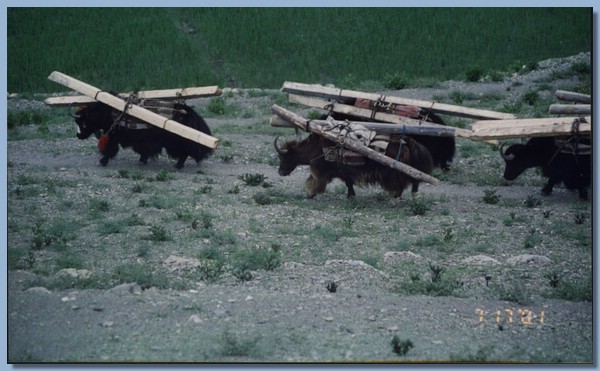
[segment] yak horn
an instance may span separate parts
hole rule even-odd
[[[73,104],[75,104],[75,102],[73,102],[69,104],[68,109],[68,115],[73,118],[75,119],[79,118],[79,116],[73,113],[72,108]]]
[[[274,141],[274,147],[277,153],[281,155],[286,155],[288,154],[288,150],[284,150],[280,148],[277,144],[277,142],[279,138],[279,136],[277,136]]]
[[[513,154],[507,155],[504,151],[503,146],[504,148],[504,144],[501,144],[500,149],[499,147],[500,156],[506,161],[510,161],[514,159],[515,157],[515,155]]]

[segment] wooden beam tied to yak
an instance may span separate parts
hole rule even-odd
[[[341,143],[337,135],[324,129],[323,125],[332,123],[346,124],[342,121],[308,120],[296,114],[277,105],[272,105],[271,112],[280,117],[284,120],[293,123],[305,131],[309,131],[319,135],[331,141],[342,144],[345,148],[361,154],[368,158],[405,174],[417,180],[429,183],[435,185],[439,183],[437,179],[412,167],[380,153],[366,146],[361,142],[346,138]]]
[[[140,100],[150,99],[157,100],[176,100],[200,98],[214,96],[218,96],[222,94],[222,90],[217,86],[207,86],[205,87],[193,87],[173,89],[155,90],[146,90],[134,92],[118,93],[117,95],[125,99],[132,95],[133,95]],[[95,100],[85,95],[69,95],[63,96],[50,97],[44,100],[47,105],[55,107],[66,106],[73,104],[82,104],[95,102]]]
[[[211,148],[217,148],[219,143],[218,139],[168,118],[137,105],[129,104],[126,100],[71,77],[58,71],[54,71],[49,75],[48,79],[77,91],[82,94],[93,99],[136,118],[140,119],[148,123]]]
[[[487,110],[471,108],[429,101],[419,100],[387,95],[376,94],[330,87],[292,82],[284,82],[281,91],[291,94],[307,96],[332,100],[343,103],[354,101],[358,98],[385,103],[390,105],[394,104],[420,107],[429,111],[436,113],[475,119],[515,119],[514,115],[508,113],[504,113]]]

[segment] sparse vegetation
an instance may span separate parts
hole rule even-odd
[[[485,362],[497,359],[586,361],[585,343],[558,348],[546,343],[528,349],[518,336],[500,348],[481,342],[463,350],[443,337],[448,329],[441,326],[437,337],[422,342],[406,322],[438,314],[437,303],[465,301],[532,308],[538,317],[540,305],[550,297],[566,308],[592,303],[592,205],[574,198],[559,185],[543,202],[527,193],[539,192],[543,182],[533,170],[510,182],[504,181],[497,146],[457,137],[457,153],[449,171],[434,170],[439,186],[423,185],[417,197],[393,198],[378,188],[358,188],[356,197],[348,201],[344,184],[336,181],[326,193],[306,200],[303,184],[307,170],[302,166],[289,177],[278,177],[272,139],[291,130],[271,127],[267,121],[270,104],[290,105],[284,93],[259,89],[247,90],[229,89],[220,97],[195,100],[222,143],[212,158],[198,166],[189,160],[184,169],[174,171],[162,155],[144,167],[130,151],[120,151],[118,165],[98,166],[95,140],[80,141],[73,139],[75,128],[62,109],[39,109],[43,116],[35,117],[36,109],[8,110],[9,150],[7,181],[7,266],[15,297],[35,297],[26,288],[49,289],[73,318],[90,313],[116,322],[96,331],[104,347],[99,354],[128,354],[125,346],[116,351],[110,345],[131,340],[122,334],[132,325],[145,327],[131,331],[142,357],[149,353],[156,358],[191,353],[194,361],[271,361],[283,354],[291,361],[353,360],[363,356],[363,348],[376,343],[378,354],[394,359],[422,360],[432,351],[460,362]],[[298,18],[281,10],[267,10],[292,25],[284,41],[273,31],[269,47],[256,53],[261,65],[253,64],[245,44],[228,45],[224,24],[201,24],[207,17],[196,9],[187,14],[177,9],[160,10],[170,22],[160,31],[193,58],[174,70],[160,68],[162,54],[141,69],[139,62],[120,56],[105,61],[114,74],[88,68],[90,62],[78,61],[78,77],[105,88],[120,90],[201,85],[223,82],[226,87],[255,86],[253,81],[278,89],[284,79],[382,90],[424,86],[444,89],[436,101],[497,110],[503,109],[529,118],[548,106],[547,96],[560,87],[547,78],[528,86],[512,75],[511,60],[519,77],[527,71],[544,72],[543,64],[521,61],[543,56],[529,47],[526,59],[508,52],[492,64],[466,55],[458,67],[440,68],[455,57],[431,58],[434,67],[397,58],[411,69],[370,60],[368,69],[350,53],[333,53],[356,63],[337,63],[333,73],[328,57],[303,29],[318,30],[332,18],[328,11],[298,10],[313,27],[297,27]],[[144,305],[133,321],[101,304],[85,307],[86,289],[108,290],[121,283],[138,283],[144,293],[119,297],[120,302]],[[17,20],[40,21],[39,14],[48,12],[57,23],[60,11],[9,9],[9,64],[24,66],[22,52],[13,45],[31,39],[31,30],[15,26]],[[135,50],[119,30],[125,18],[141,30],[140,19],[127,8],[111,12],[111,22],[91,22],[109,41],[119,34],[124,50]],[[475,84],[461,81],[449,88],[426,71],[468,81],[467,66],[473,66],[473,80],[515,82],[506,89],[473,93]],[[549,327],[576,332],[586,324],[547,313],[547,325],[532,326],[522,332],[543,336]],[[201,339],[177,347],[143,342],[154,324],[169,331],[169,343],[202,331]],[[9,86],[32,91],[56,90],[56,85],[38,78],[13,77],[20,69],[10,68]],[[239,27],[259,43],[263,38],[260,8],[239,16]],[[517,327],[500,329],[491,314],[469,341],[477,341],[498,331],[522,331]],[[588,62],[555,72],[554,76],[581,77],[581,87],[592,70]],[[300,70],[294,68],[293,51],[309,50],[323,62],[318,67],[305,57]],[[38,62],[46,75],[47,63],[86,38],[79,34],[77,40],[65,38],[62,51]],[[443,319],[457,326],[475,321],[457,307],[458,315],[443,313]],[[519,255],[551,259],[550,263],[509,263]],[[164,264],[171,255],[194,264],[172,270]],[[89,270],[90,276],[71,277],[57,272],[66,268]],[[326,346],[315,348],[307,332],[316,330]],[[145,35],[144,45],[160,45],[152,28]],[[45,361],[34,348],[17,358]],[[450,126],[468,128],[471,120],[448,118]],[[416,312],[410,303],[422,299],[434,304]],[[146,20],[160,29],[158,13],[151,9]],[[224,19],[225,10],[207,9],[216,22]],[[520,11],[519,17],[551,13],[541,9]],[[386,30],[386,20],[401,21],[376,9]],[[275,49],[291,58],[268,57]],[[355,11],[343,9],[335,16],[356,15]],[[160,321],[177,315],[173,327]],[[42,98],[33,94],[24,98],[41,103]],[[22,314],[11,307],[10,321]],[[265,63],[271,70],[267,79],[261,70]],[[340,25],[328,23],[327,36]],[[54,61],[52,69],[60,69],[66,62]],[[582,35],[580,22],[569,26]],[[123,59],[132,63],[127,68],[117,67]],[[266,303],[274,303],[267,311],[257,312]],[[307,117],[316,118],[322,113],[314,109]],[[80,9],[87,16],[102,11]],[[36,32],[38,37],[49,44],[44,32]],[[566,9],[566,20],[577,11]],[[431,10],[410,11],[426,16]],[[547,17],[535,17],[535,22],[547,22]],[[360,316],[360,326],[355,326],[354,316]],[[471,12],[475,24],[478,10]]]

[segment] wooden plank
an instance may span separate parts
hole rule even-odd
[[[382,164],[404,173],[417,180],[426,182],[434,185],[439,182],[437,179],[410,166],[386,156],[372,149],[365,146],[360,142],[345,138],[343,145],[347,148]],[[277,105],[273,105],[271,109],[273,113],[279,116],[285,120],[293,123],[301,128],[315,133],[323,137],[332,141],[337,142],[337,136],[330,132],[323,130],[321,125],[309,124],[311,121],[300,116]]]
[[[587,115],[591,114],[591,104],[552,104],[549,108],[549,114],[566,114]]]
[[[560,100],[570,101],[580,103],[587,104],[591,104],[591,95],[561,90],[557,90],[555,93],[556,98]]]
[[[353,106],[366,109],[373,111],[389,113],[397,115],[411,118],[416,119],[420,118],[422,109],[420,107],[403,105],[378,101],[374,101],[369,99],[357,98]]]
[[[204,87],[195,87],[160,90],[154,90],[138,91],[135,96],[140,99],[155,99],[168,100],[191,99],[214,96],[218,96],[222,94],[222,90],[217,86],[208,86]],[[83,104],[96,102],[95,100],[85,95],[75,95],[71,96],[48,97],[44,102],[48,105],[53,106],[67,106],[71,104]],[[118,93],[119,97],[126,98],[130,96],[134,92],[130,92],[126,93]]]
[[[288,98],[291,103],[301,104],[312,107],[319,108],[329,111],[363,118],[377,122],[386,122],[394,124],[412,126],[421,126],[426,125],[430,127],[437,127],[446,129],[451,128],[454,132],[454,136],[469,138],[471,133],[470,130],[451,127],[434,123],[427,122],[393,114],[381,112],[377,112],[373,115],[371,110],[340,103],[327,101],[322,99],[314,98],[293,94],[289,94]]]
[[[201,144],[213,149],[217,147],[219,143],[218,139],[199,131],[167,118],[137,105],[128,105],[123,99],[101,90],[93,86],[73,78],[57,71],[53,71],[48,77],[50,80],[77,91],[100,102],[104,103],[122,112],[126,111],[127,114],[142,120],[148,123],[166,130]]]
[[[269,121],[271,126],[276,127],[296,128],[296,126],[291,122],[285,120],[279,116],[274,114],[272,114]]]
[[[555,123],[551,125],[544,125],[538,126],[534,125],[515,127],[499,127],[482,129],[473,132],[471,139],[475,140],[504,139],[509,139],[527,137],[561,136],[566,135],[572,135],[572,123],[566,124]],[[591,124],[587,123],[580,124],[578,133],[581,135],[591,135]]]
[[[555,124],[560,124],[571,125],[575,120],[582,119],[578,117],[560,117],[556,118],[534,118],[526,119],[504,120],[485,120],[473,122],[471,126],[474,133],[484,129],[499,128],[507,128],[516,127],[514,128],[533,126],[551,126]],[[587,116],[582,118],[588,123],[591,123],[591,117]]]
[[[284,82],[283,86],[281,90],[292,94],[305,95],[335,100],[353,98],[362,98],[390,103],[420,107],[431,111],[437,113],[477,119],[513,119],[516,117],[511,114],[492,111],[439,103],[432,101],[425,101],[378,94],[368,93],[357,91],[326,87],[317,84],[313,85],[293,82]]]
[[[455,137],[454,127],[434,126],[428,125],[426,124],[418,126],[395,125],[387,123],[380,123],[356,121],[338,121],[334,120],[330,121],[326,120],[310,120],[311,124],[323,125],[330,122],[342,124],[347,123],[360,125],[379,134],[394,134],[417,135],[435,136],[444,137]],[[270,124],[274,127],[282,127],[295,128],[296,126],[291,122],[289,122],[276,115],[272,115],[270,119]]]

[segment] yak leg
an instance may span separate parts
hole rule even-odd
[[[344,178],[343,180],[347,188],[347,198],[354,198],[356,194],[355,193],[353,185],[354,184],[352,179],[350,178]]]
[[[578,189],[579,198],[583,200],[587,200],[588,198],[588,193],[586,188],[585,186]]]
[[[311,173],[305,182],[305,187],[307,188],[308,192],[308,198],[312,198],[317,194],[324,193],[326,189],[326,187],[328,183],[326,180],[319,178],[314,177]]]
[[[541,192],[545,195],[550,195],[553,191],[553,189],[554,185],[558,183],[559,181],[551,177],[548,180],[547,184],[542,188]]]
[[[147,155],[142,154],[141,156],[140,154],[139,162],[143,163],[145,166],[148,162],[148,160],[149,156]]]
[[[100,162],[102,166],[106,166],[111,158],[114,158],[118,152],[119,148],[119,145],[117,140],[109,140],[103,152],[102,151],[103,156],[100,160]]]
[[[413,196],[418,192],[419,188],[419,181],[413,180],[412,183],[412,187],[411,191]]]
[[[179,158],[175,165],[174,166],[175,168],[180,169],[184,167],[184,164],[187,158],[187,156],[186,156]]]

